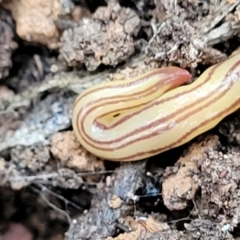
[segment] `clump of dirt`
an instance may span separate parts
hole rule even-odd
[[[19,36],[23,39],[30,42],[36,43],[40,43],[47,46],[51,49],[58,48],[60,34],[54,22],[62,15],[65,15],[71,12],[72,2],[69,0],[60,1],[56,0],[51,1],[45,0],[36,0],[16,1],[7,1],[3,3],[4,8],[10,10],[13,17],[16,22],[16,31]]]
[[[60,52],[63,59],[67,62],[68,66],[78,66],[82,64],[86,66],[87,70],[92,71],[96,70],[99,66],[101,64],[112,66],[116,66],[126,60],[135,52],[134,43],[134,38],[138,33],[140,29],[140,20],[137,14],[132,9],[121,7],[116,1],[109,1],[109,2],[107,7],[99,7],[91,18],[79,20],[78,26],[72,29],[65,30],[62,35]]]

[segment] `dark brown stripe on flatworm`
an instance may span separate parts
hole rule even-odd
[[[136,77],[137,79],[129,84],[127,85],[135,85],[139,84],[144,81],[148,81],[148,77],[149,78],[154,75],[159,74],[163,75],[168,73],[170,69],[168,68],[158,68],[160,69],[152,70],[149,74],[145,73],[147,74],[141,78],[138,79],[136,75]],[[106,87],[107,86],[103,86],[96,89],[90,90],[90,91],[85,93],[83,92],[74,104],[74,108],[79,102],[84,96],[85,98],[85,96],[103,89],[116,89],[126,87],[126,82],[125,84],[124,81],[120,84]],[[188,73],[189,75],[191,74],[187,71],[183,69],[182,69],[183,71],[181,72],[185,72],[186,76]],[[179,73],[181,69],[174,67],[169,67],[172,68],[174,71],[174,69],[178,69]]]
[[[176,124],[199,112],[201,110],[216,102],[216,100],[224,96],[228,91],[227,89],[226,91],[222,91],[221,93],[217,95],[210,101],[208,101],[202,106],[193,110],[193,111],[188,112],[177,120],[175,120]],[[121,145],[117,147],[115,147],[115,149],[119,149],[123,148],[128,145],[133,144],[136,142],[144,140],[150,138],[154,136],[159,135],[159,132],[157,131],[155,132],[154,132],[130,141],[126,141]],[[119,141],[124,140],[128,137],[143,131],[144,129],[136,129],[136,130],[118,139],[121,139],[117,141],[115,141],[117,140],[100,142],[100,144],[104,143],[105,144],[112,144],[116,142],[121,142]],[[96,146],[93,144],[88,142],[88,145],[96,149],[101,150],[107,151],[111,151],[114,149],[110,149]],[[155,121],[155,125],[158,125],[159,121],[159,119],[156,123]],[[95,139],[93,142],[99,143]],[[208,97],[205,97],[203,101],[206,99],[208,99]],[[152,127],[148,125],[148,129]],[[193,106],[195,105],[197,104],[193,104]]]
[[[152,127],[157,124],[161,123],[162,121],[166,121],[170,119],[168,118],[173,118],[174,116],[179,114],[179,112],[183,110],[181,108],[179,111],[174,113],[174,115],[169,115],[157,122],[156,121],[151,124],[153,125],[144,126],[139,130],[136,132],[136,130],[115,140],[114,142],[115,142],[120,141],[125,138],[134,134],[140,131],[142,131],[146,129],[147,128]],[[215,66],[209,73],[207,78],[199,85],[194,88],[184,92],[183,94],[181,93],[172,97],[158,101],[159,102],[154,103],[154,105],[159,105],[163,103],[181,95],[181,96],[193,91],[201,86],[207,81],[210,79],[213,73],[217,67],[219,65],[215,65]],[[86,136],[84,137],[82,136],[87,143],[90,144],[89,141],[86,140],[86,138],[91,141],[95,143],[111,144],[113,142],[107,141],[98,141],[91,138],[87,135],[85,130],[83,126],[85,119],[85,118],[88,114],[99,106],[95,106],[86,113],[85,114],[80,124],[82,131],[82,133]],[[144,108],[139,112],[141,112],[147,109],[153,105],[152,103],[151,105]],[[77,124],[78,130],[80,133],[79,128],[79,124]],[[76,119],[79,119],[79,115],[78,116]],[[190,105],[195,105],[195,103],[194,103]],[[131,115],[135,115],[137,113],[135,113]],[[80,110],[79,114],[82,112]],[[188,106],[185,108],[189,107],[191,106]],[[123,109],[126,110],[127,108]],[[223,80],[225,78],[224,76]]]
[[[180,145],[184,143],[185,142],[184,139],[186,138],[198,129],[202,127],[211,121],[213,121],[216,119],[220,118],[222,119],[230,113],[232,112],[230,110],[236,106],[234,105],[238,105],[238,108],[240,108],[240,99],[238,99],[226,109],[225,110],[218,113],[214,118],[208,119],[203,122],[186,133],[180,138],[174,142],[164,147],[148,151],[144,152],[139,152],[135,154],[131,155],[127,157],[121,158],[111,158],[111,160],[122,161],[131,161],[131,159],[133,159],[139,156],[140,157],[143,155],[153,155],[158,154],[171,149]]]

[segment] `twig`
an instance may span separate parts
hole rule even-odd
[[[71,205],[77,209],[79,210],[83,210],[83,208],[68,200],[62,196],[50,190],[45,186],[42,186],[44,185],[37,183],[33,183],[36,185],[42,190],[39,190],[43,193],[45,192],[57,198],[58,199],[62,200],[65,204],[66,209],[67,207],[67,205]]]
[[[9,178],[9,181],[12,182],[25,181],[31,183],[33,181],[42,180],[46,180],[58,177],[60,175],[57,173],[51,173],[49,174],[45,174],[33,176],[14,176]]]
[[[39,190],[33,187],[31,187],[33,191],[34,191],[39,194],[42,199],[44,200],[47,205],[57,212],[58,212],[66,217],[68,221],[69,225],[71,224],[72,220],[68,213],[65,211],[64,211],[53,204],[48,200],[41,190]]]
[[[82,173],[78,173],[75,175],[82,177],[86,176],[95,175],[100,174],[98,175],[105,174],[116,172],[115,170],[108,170],[106,171],[95,171]]]

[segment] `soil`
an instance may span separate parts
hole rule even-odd
[[[92,86],[109,81],[121,80],[138,75],[152,69],[163,66],[174,65],[187,69],[195,80],[207,67],[224,60],[240,47],[240,0],[201,1],[187,0],[127,0],[103,0],[99,1],[85,0],[0,0],[0,188],[0,240],[52,240],[145,239],[180,239],[185,240],[240,239],[240,120],[240,110],[225,118],[214,128],[179,147],[141,161],[122,163],[100,159],[87,151],[77,140],[72,128],[72,110],[77,95]]]

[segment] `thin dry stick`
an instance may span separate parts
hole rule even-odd
[[[65,203],[66,209],[68,205],[72,205],[74,207],[79,210],[83,210],[83,208],[68,200],[62,196],[52,191],[45,186],[42,186],[44,185],[37,183],[33,183],[36,185],[42,190],[39,190],[43,193],[45,192],[57,198],[58,199],[62,200]]]
[[[166,223],[175,223],[180,221],[189,220],[195,220],[191,218],[190,217],[193,211],[194,210],[196,209],[199,214],[199,211],[197,207],[196,203],[193,198],[189,191],[186,193],[188,193],[194,205],[193,209],[192,209],[187,217],[175,220],[173,220]],[[201,219],[201,216],[198,214],[199,219]]]
[[[45,203],[50,207],[57,212],[58,212],[66,217],[68,221],[69,225],[71,224],[72,220],[68,213],[65,211],[59,208],[49,201],[41,190],[36,189],[35,187],[31,186],[31,188],[34,192],[38,193]]]

